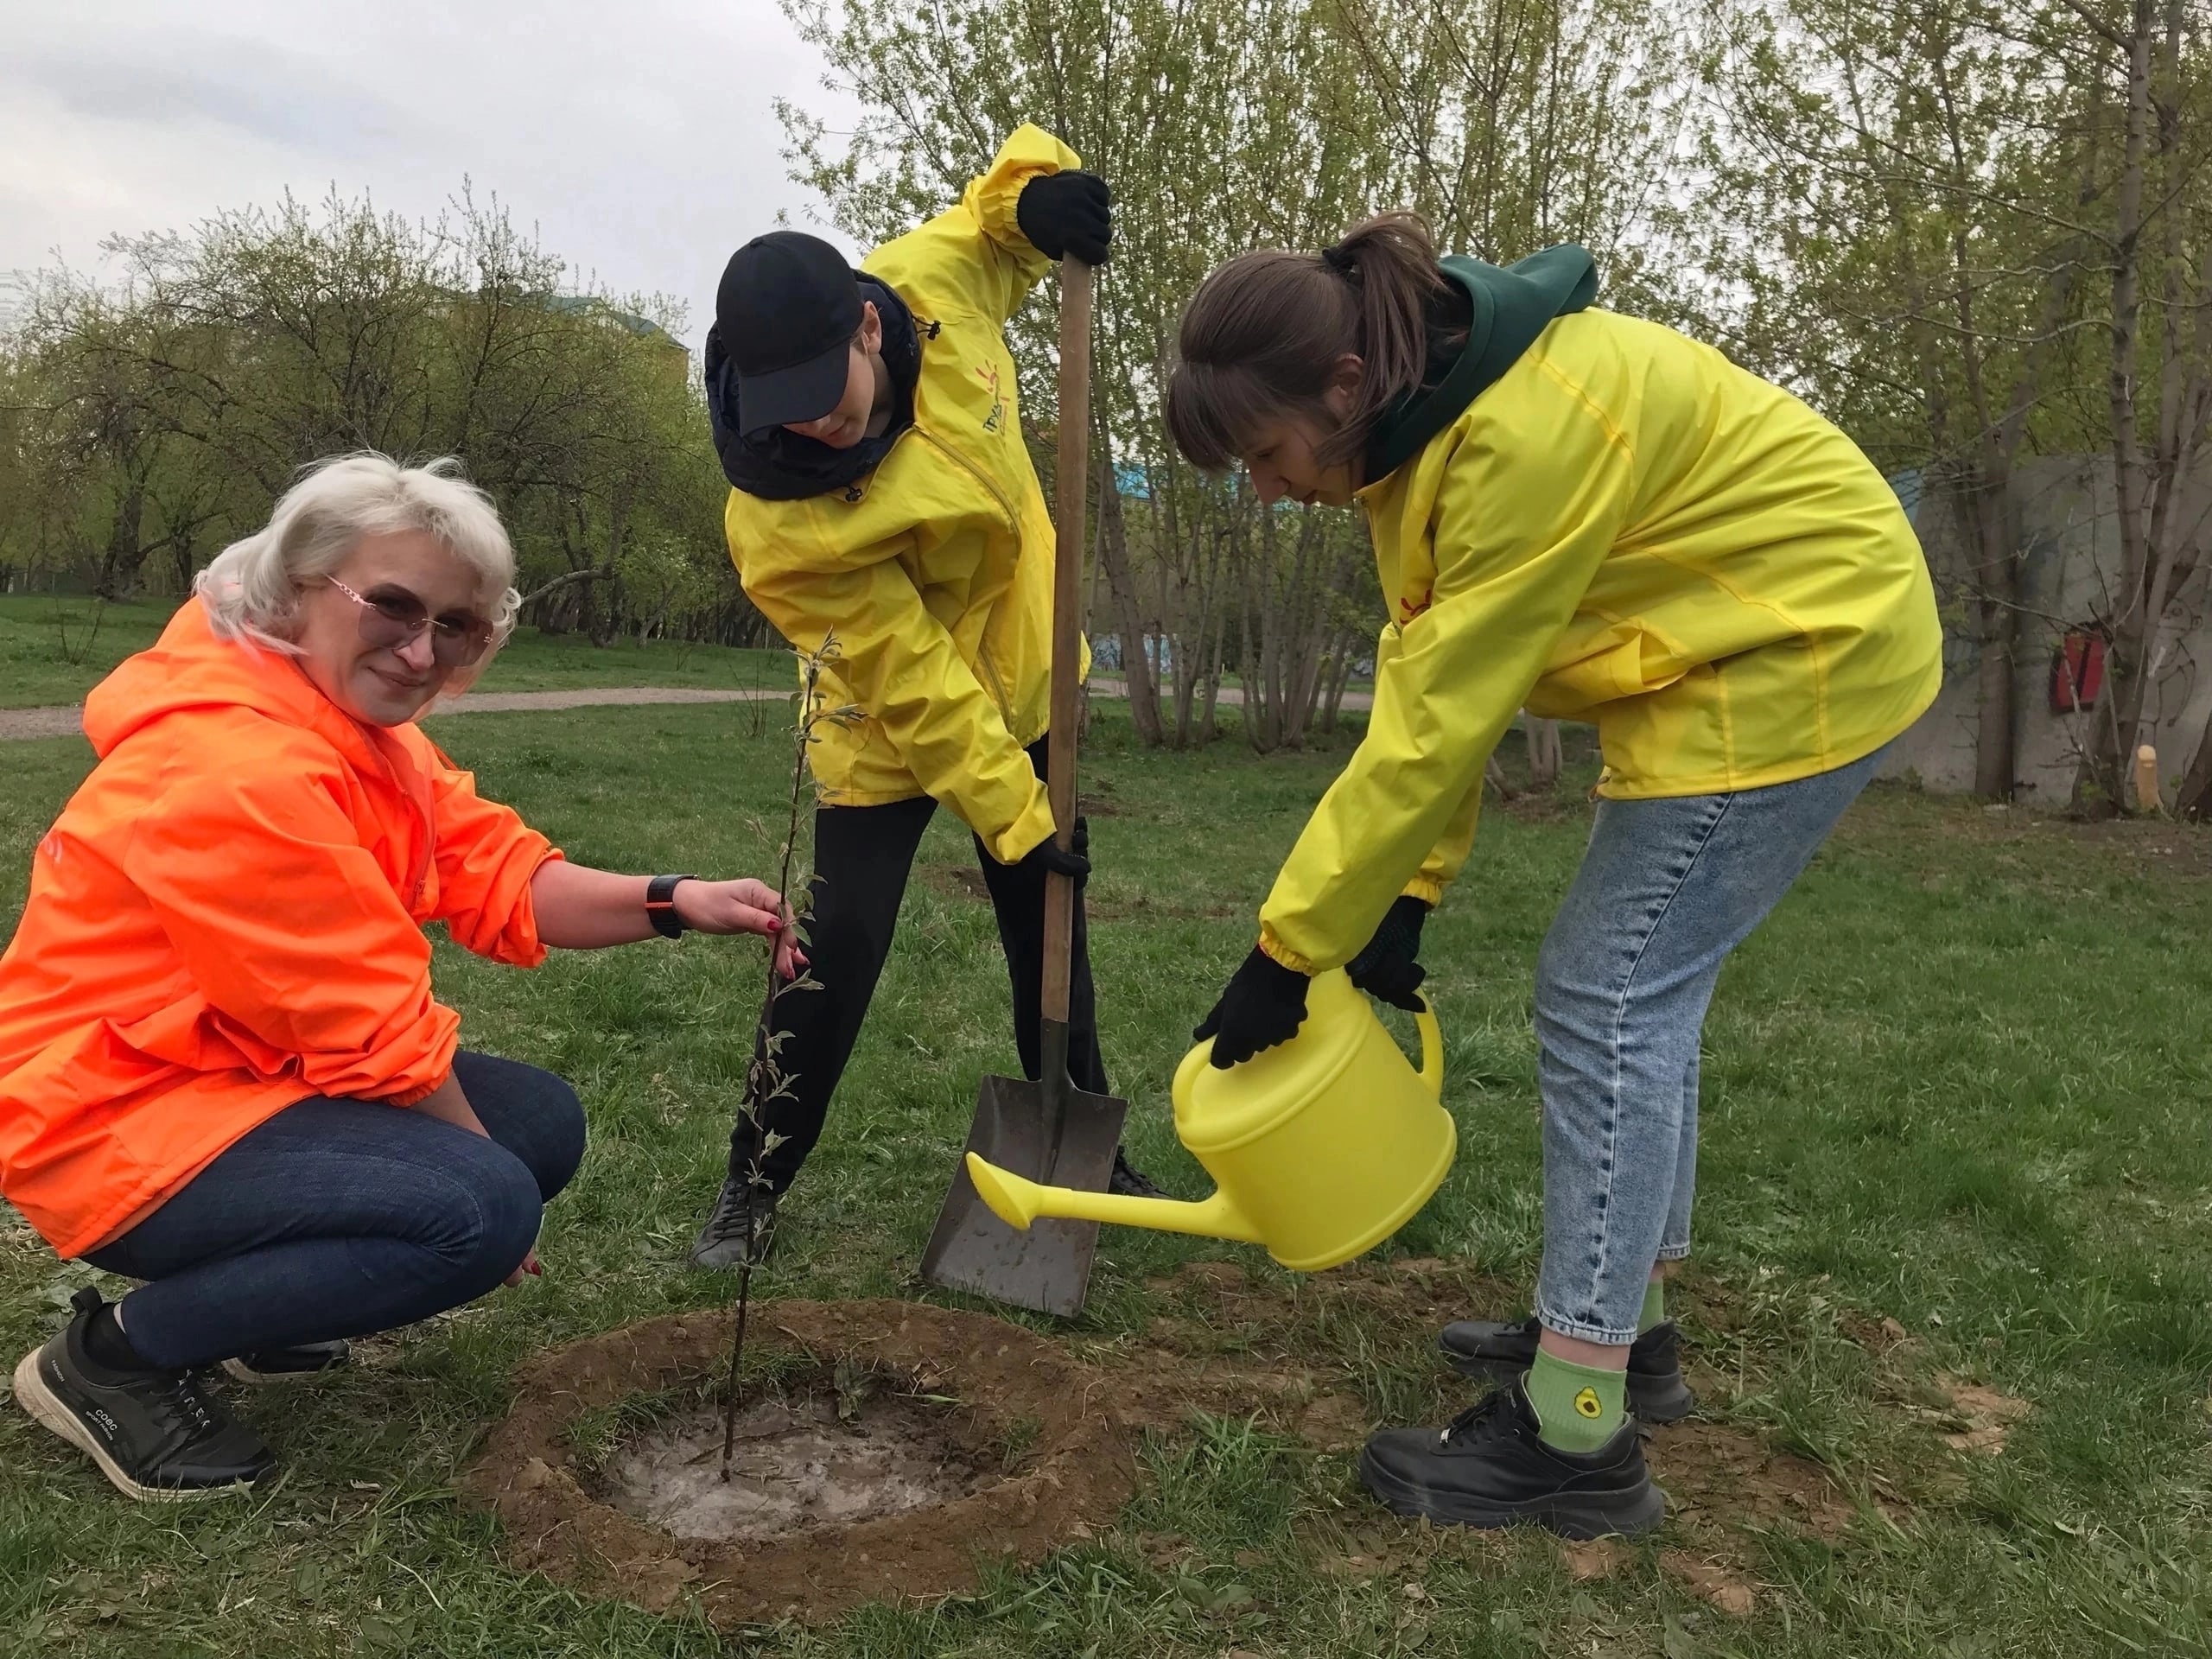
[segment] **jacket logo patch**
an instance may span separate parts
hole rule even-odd
[[[1433,589],[1416,598],[1410,596],[1402,596],[1398,601],[1399,620],[1401,626],[1409,623],[1427,611],[1431,607],[1433,601]]]
[[[989,412],[982,423],[982,429],[988,433],[997,434],[1005,423],[1006,406],[1001,391],[999,372],[995,363],[978,366],[977,372],[983,378],[991,392],[993,400]]]

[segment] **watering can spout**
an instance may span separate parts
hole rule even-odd
[[[1121,1195],[1046,1185],[1015,1175],[970,1153],[966,1160],[969,1175],[979,1196],[996,1217],[1017,1230],[1026,1230],[1041,1216],[1086,1220],[1247,1243],[1264,1243],[1256,1225],[1221,1191],[1199,1203]]]

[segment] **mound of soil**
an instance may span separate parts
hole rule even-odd
[[[659,1611],[688,1595],[724,1630],[782,1618],[825,1621],[862,1602],[932,1600],[973,1589],[985,1560],[1034,1563],[1052,1548],[1109,1522],[1132,1491],[1135,1471],[1103,1378],[1039,1336],[987,1316],[892,1300],[841,1302],[771,1301],[755,1307],[747,1352],[785,1359],[783,1384],[747,1402],[741,1420],[745,1481],[720,1482],[720,1416],[709,1405],[662,1421],[594,1466],[576,1441],[590,1414],[631,1402],[708,1389],[727,1360],[728,1321],[711,1314],[668,1315],[540,1355],[518,1377],[518,1403],[463,1473],[462,1491],[500,1516],[511,1564]]]

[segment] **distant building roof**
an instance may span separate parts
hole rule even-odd
[[[564,315],[600,314],[618,323],[632,334],[644,338],[658,336],[670,345],[683,349],[682,343],[653,321],[612,306],[593,296],[554,295],[546,301],[549,308]]]

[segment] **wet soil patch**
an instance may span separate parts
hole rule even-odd
[[[923,1602],[974,1589],[986,1561],[1033,1564],[1055,1547],[1108,1524],[1133,1490],[1134,1470],[1107,1380],[1042,1337],[988,1316],[892,1300],[831,1303],[779,1300],[756,1306],[748,1347],[777,1380],[748,1383],[746,1460],[753,1471],[752,1507],[697,1489],[719,1481],[719,1423],[702,1439],[730,1337],[727,1319],[710,1312],[652,1319],[540,1355],[517,1376],[517,1403],[463,1473],[462,1491],[499,1515],[511,1564],[659,1611],[689,1598],[722,1630],[785,1618],[824,1622],[863,1602]],[[594,1446],[594,1427],[626,1412],[632,1426]]]
[[[972,1423],[955,1415],[951,1408],[897,1391],[897,1377],[874,1376],[877,1389],[839,1389],[829,1375],[817,1373],[796,1389],[787,1384],[740,1408],[728,1480],[722,1479],[723,1419],[717,1404],[707,1401],[617,1447],[591,1485],[613,1507],[682,1538],[753,1542],[826,1525],[844,1526],[951,1503],[987,1484],[995,1469],[988,1448],[970,1444]]]

